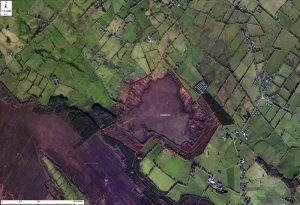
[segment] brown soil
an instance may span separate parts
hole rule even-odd
[[[40,146],[40,150],[58,165],[65,175],[73,182],[92,204],[99,204],[101,200],[105,199],[106,202],[110,204],[140,204],[138,195],[132,191],[136,186],[124,172],[123,164],[120,161],[119,157],[102,141],[100,137],[96,135],[90,138],[82,145],[75,150],[74,147],[81,139],[79,135],[75,132],[61,119],[53,115],[36,115],[31,117],[31,128],[38,140]]]
[[[117,126],[112,126],[104,130],[104,133],[122,142],[134,150],[140,150],[148,140],[153,137],[161,137],[166,143],[170,147],[180,154],[185,155],[195,151],[200,145],[203,150],[212,135],[215,128],[215,117],[205,105],[201,105],[195,102],[191,95],[183,88],[179,84],[169,73],[164,78],[153,81],[149,78],[145,78],[133,84],[129,85],[129,91],[127,99],[117,108],[118,117]]]
[[[125,114],[121,115],[121,120],[118,125],[129,131],[136,138],[143,142],[148,131],[152,130],[164,136],[169,137],[174,143],[179,144],[185,143],[183,142],[189,139],[189,133],[187,129],[187,123],[190,118],[189,114],[183,110],[182,102],[180,100],[178,95],[179,89],[177,83],[169,75],[162,80],[162,79],[157,80],[154,84],[152,81],[149,86],[150,88],[145,90],[142,96],[140,105],[134,108],[130,111]]]
[[[81,139],[79,135],[61,118],[54,115],[47,115],[37,114],[25,109],[13,109],[6,105],[0,103],[0,193],[1,199],[47,199],[55,197],[53,187],[45,170],[40,162],[40,153],[44,154],[54,162],[71,182],[77,186],[91,204],[98,204],[103,200],[108,204],[150,204],[149,200],[133,191],[139,187],[124,173],[124,165],[107,144],[102,141],[102,138],[96,135],[92,137],[86,142],[75,150],[74,147]]]

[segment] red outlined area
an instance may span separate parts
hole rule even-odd
[[[186,84],[190,88],[188,89],[184,88],[189,94],[197,104],[202,109],[208,112],[213,121],[208,132],[204,137],[204,140],[199,143],[188,153],[184,154],[177,152],[172,148],[168,145],[168,141],[160,136],[156,135],[149,137],[144,144],[138,143],[138,139],[136,143],[130,143],[128,142],[135,139],[131,134],[127,133],[130,139],[123,140],[116,136],[109,134],[108,129],[120,128],[119,123],[120,118],[119,113],[121,106],[129,107],[125,102],[120,102],[115,105],[116,123],[109,126],[101,129],[100,132],[105,136],[107,136],[123,144],[128,148],[132,150],[138,154],[142,153],[145,148],[150,143],[154,141],[158,141],[167,149],[175,155],[183,158],[187,158],[192,156],[196,154],[200,150],[204,150],[214,133],[218,127],[219,123],[217,118],[207,103],[202,96],[198,99],[193,96],[191,92],[193,88],[188,82],[177,74],[170,63],[166,59],[162,59],[157,63],[157,67],[163,60],[167,64],[171,71],[173,75],[174,75],[180,80]],[[142,81],[149,77],[147,76],[132,83],[134,84]]]

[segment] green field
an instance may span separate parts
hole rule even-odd
[[[43,164],[47,170],[49,175],[55,186],[62,195],[65,200],[80,200],[84,199],[84,198],[83,194],[79,192],[76,188],[63,174],[48,158],[44,156],[42,159]]]
[[[181,182],[185,184],[187,183],[189,176],[191,164],[188,160],[184,160],[180,157],[176,155],[165,149],[160,154],[155,160],[156,163],[158,167],[171,177],[176,180]]]
[[[149,179],[161,190],[163,191],[167,191],[173,186],[174,182],[174,180],[167,175],[157,167],[153,168],[149,175]]]

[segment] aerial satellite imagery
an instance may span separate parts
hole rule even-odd
[[[0,18],[0,195],[1,205],[51,205],[77,204],[92,205],[300,205],[300,0],[6,0],[0,0],[1,5]]]

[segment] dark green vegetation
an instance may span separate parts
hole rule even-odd
[[[299,105],[300,101],[300,48],[299,44],[300,32],[300,4],[298,0],[207,0],[177,1],[167,0],[157,1],[143,0],[139,1],[129,0],[98,1],[90,0],[62,0],[58,1],[46,0],[14,0],[14,15],[10,18],[0,18],[0,73],[0,80],[22,101],[37,99],[42,105],[47,105],[51,96],[65,96],[69,104],[88,111],[96,102],[106,109],[111,109],[124,82],[131,82],[151,74],[153,78],[169,69],[177,74],[185,88],[198,98],[193,87],[203,80],[208,86],[208,93],[228,114],[234,121],[234,125],[223,125],[214,136],[203,153],[192,159],[183,159],[172,154],[157,143],[147,150],[140,166],[143,173],[159,188],[175,201],[179,201],[181,195],[185,193],[193,194],[209,198],[214,204],[242,204],[251,200],[251,204],[287,204],[300,201],[300,188],[289,189],[284,182],[300,179],[300,161],[297,157],[300,153]],[[210,175],[223,184],[227,192],[222,194],[207,186],[207,180]],[[279,172],[278,176],[273,176],[256,161],[258,156]],[[165,61],[160,61],[163,56]]]
[[[61,96],[51,97],[49,103],[47,107],[38,107],[33,110],[39,113],[47,114],[51,113],[59,116],[69,123],[73,129],[75,131],[81,136],[83,141],[87,139],[94,134],[98,132],[101,128],[105,127],[114,123],[116,118],[115,115],[98,104],[94,104],[91,109],[87,112],[82,111],[76,107],[72,106],[68,106],[67,99]]]
[[[234,123],[234,121],[232,117],[227,113],[226,112],[214,99],[210,94],[206,92],[202,95],[205,100],[210,106],[211,108],[214,112],[220,123],[220,124],[225,125],[229,125]]]

